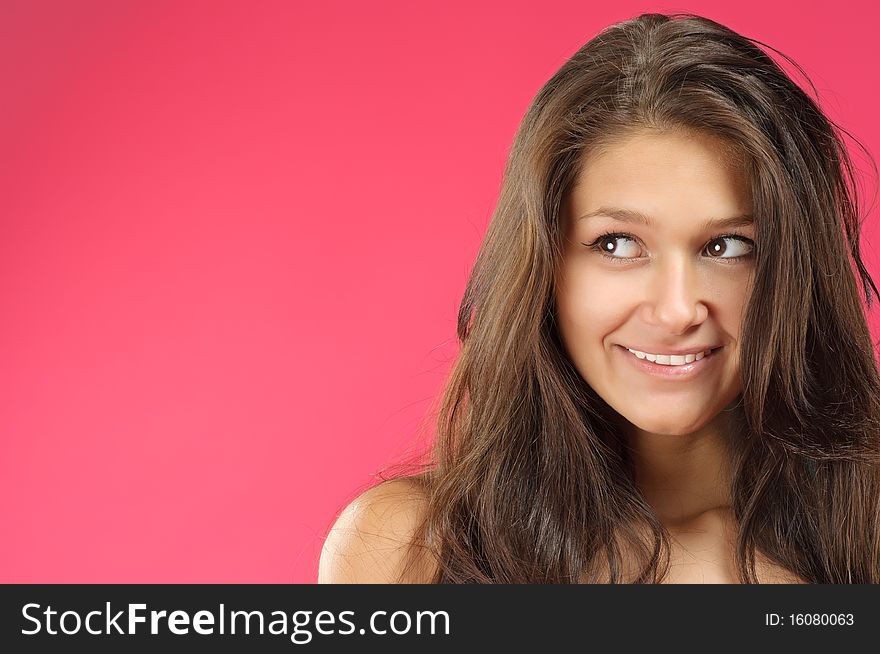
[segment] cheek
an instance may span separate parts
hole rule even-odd
[[[713,311],[715,318],[726,332],[739,342],[752,287],[752,279],[740,276],[721,280],[718,284],[718,290],[717,297],[713,298]]]
[[[581,270],[569,271],[564,282],[557,287],[557,307],[560,330],[571,352],[603,345],[603,339],[626,321],[632,307],[632,284],[627,284],[621,276],[593,274],[588,269],[581,268]]]

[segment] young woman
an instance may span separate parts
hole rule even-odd
[[[754,41],[698,16],[646,14],[604,30],[575,54],[541,89],[523,120],[507,164],[501,196],[460,307],[458,333],[462,348],[444,393],[432,457],[421,472],[384,480],[344,509],[326,540],[318,572],[320,582],[537,583],[880,583],[880,378],[865,314],[877,289],[860,258],[856,181],[840,131]]]

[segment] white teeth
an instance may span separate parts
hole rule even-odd
[[[642,352],[626,348],[639,359],[646,359],[661,365],[678,366],[700,360],[711,352],[710,350],[694,354],[680,355],[658,355]]]

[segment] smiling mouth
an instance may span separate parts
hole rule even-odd
[[[713,357],[719,350],[723,349],[723,345],[698,352],[694,352],[687,354],[655,354],[648,352],[643,352],[627,347],[624,345],[618,345],[622,350],[626,350],[632,358],[642,361],[642,365],[648,365],[652,369],[675,369],[680,368],[684,371],[693,367],[691,364]]]
[[[724,346],[720,346],[693,353],[677,355],[673,354],[669,355],[648,353],[629,348],[625,346],[620,346],[635,357],[641,360],[646,360],[659,365],[676,367],[689,364],[711,356]]]

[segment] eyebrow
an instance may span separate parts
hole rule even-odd
[[[587,219],[599,215],[607,216],[619,221],[643,224],[647,226],[654,226],[651,218],[645,214],[636,210],[614,207],[600,207],[579,217],[577,221]],[[710,218],[701,225],[700,229],[707,230],[711,228],[720,229],[748,226],[754,223],[753,217],[749,214],[742,214],[722,219],[714,220]]]

